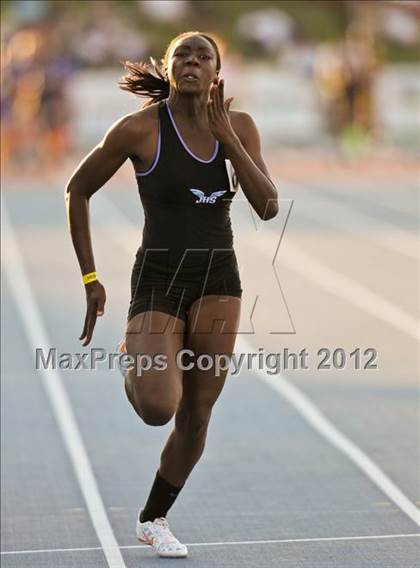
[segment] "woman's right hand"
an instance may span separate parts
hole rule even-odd
[[[104,308],[106,300],[106,296],[105,289],[101,283],[97,280],[85,285],[87,308],[83,330],[79,340],[84,340],[83,347],[90,343],[95,325],[97,316],[102,316],[104,313]]]

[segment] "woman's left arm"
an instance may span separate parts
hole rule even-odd
[[[277,190],[269,175],[268,171],[261,154],[261,142],[258,130],[251,116],[246,113],[238,113],[235,122],[235,129],[232,125],[229,115],[229,108],[232,98],[225,102],[223,91],[224,83],[222,78],[217,84],[212,84],[208,109],[209,126],[217,139],[223,143],[227,156],[230,160],[238,177],[242,190],[254,209],[262,220],[268,220],[276,216],[279,210]]]

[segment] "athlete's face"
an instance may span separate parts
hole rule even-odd
[[[200,92],[209,90],[212,82],[217,76],[217,57],[214,49],[211,43],[203,37],[199,36],[195,36],[183,39],[176,43],[169,54],[167,71],[169,80],[171,85],[181,92]]]

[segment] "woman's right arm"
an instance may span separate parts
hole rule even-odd
[[[95,267],[89,223],[89,198],[104,185],[121,166],[133,151],[134,132],[132,115],[127,115],[112,125],[102,140],[82,161],[78,166],[67,183],[65,190],[65,199],[68,224],[73,244],[79,263],[82,275],[95,272]],[[105,289],[98,279],[85,285],[87,305],[85,320],[82,333],[79,339],[84,341],[83,346],[88,345],[91,340],[97,316],[103,316],[106,298]]]

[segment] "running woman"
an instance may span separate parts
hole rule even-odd
[[[200,354],[232,356],[239,323],[242,289],[233,243],[229,208],[237,189],[237,179],[248,201],[262,220],[272,219],[278,212],[277,192],[261,155],[260,137],[253,120],[247,113],[230,110],[232,98],[224,99],[224,80],[220,77],[221,59],[217,43],[210,35],[194,31],[181,34],[171,41],[160,64],[126,63],[127,75],[120,81],[120,88],[148,98],[142,109],[122,117],[110,127],[103,139],[82,161],[68,181],[65,194],[69,227],[85,285],[87,308],[81,339],[84,347],[90,343],[97,317],[104,314],[106,292],[96,275],[89,225],[89,200],[129,158],[134,167],[145,218],[142,242],[137,252],[131,276],[131,300],[128,312],[126,334],[120,349],[135,359],[137,354],[164,355],[165,366],[153,365],[148,368],[134,363],[125,374],[125,392],[137,415],[148,425],[165,425],[175,416],[174,427],[163,449],[158,469],[145,505],[140,509],[136,525],[136,538],[151,545],[159,556],[182,557],[187,556],[187,547],[176,539],[170,530],[166,516],[203,452],[212,409],[224,386],[227,370],[216,374],[214,367],[204,370],[194,363],[185,371],[175,356],[181,349],[189,349],[193,354],[181,363],[192,363]]]

